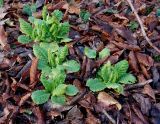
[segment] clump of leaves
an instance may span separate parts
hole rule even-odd
[[[68,49],[66,46],[62,47],[59,47],[57,44],[53,43],[47,44],[49,43],[40,43],[40,45],[34,45],[33,48],[34,53],[39,60],[39,63],[38,68],[42,70],[42,74],[41,75],[40,80],[45,88],[45,90],[38,90],[33,92],[31,97],[36,104],[42,104],[48,101],[48,100],[51,96],[51,101],[54,103],[61,104],[65,104],[66,99],[65,95],[67,95],[72,96],[77,94],[78,93],[78,89],[73,85],[68,85],[64,84],[66,77],[66,73],[71,73],[79,71],[80,67],[80,65],[74,60],[67,60],[66,58],[68,54]]]
[[[68,42],[72,40],[68,38],[69,26],[70,28],[70,26],[68,22],[61,22],[62,20],[63,14],[61,11],[57,10],[53,11],[51,14],[51,15],[47,12],[47,8],[45,6],[42,11],[42,15],[43,19],[38,19],[33,17],[29,17],[29,19],[30,23],[27,22],[22,19],[19,19],[20,25],[20,29],[23,34],[24,32],[24,35],[20,35],[18,38],[18,40],[19,42],[24,44],[29,43],[33,41],[38,42],[36,41],[43,42],[54,42],[58,43],[63,42]],[[33,24],[31,26],[30,22],[31,23]]]
[[[131,21],[128,25],[130,29],[130,30],[134,31],[138,29],[137,28],[139,27],[139,24],[135,21]]]
[[[84,10],[81,10],[80,13],[80,17],[84,23],[88,22],[91,15],[88,11]]]
[[[97,76],[96,78],[92,78],[88,79],[86,84],[90,89],[91,90],[94,92],[100,91],[106,89],[106,88],[113,89],[118,92],[118,93],[123,94],[123,88],[124,90],[123,86],[126,84],[131,84],[136,82],[136,79],[132,74],[128,73],[127,72],[129,66],[128,61],[124,60],[123,60],[119,62],[114,65],[112,65],[110,64],[112,63],[108,62],[102,66],[100,70],[98,71]]]
[[[92,49],[88,48],[90,47],[85,47],[84,52],[84,53],[87,57],[92,59],[96,58],[97,54],[96,50]],[[105,48],[99,52],[99,58],[101,59],[105,57],[110,55],[110,50],[107,48]]]
[[[36,4],[30,4],[32,5],[29,4],[25,4],[23,7],[22,13],[23,11],[23,13],[29,15],[27,16],[32,16],[32,13],[36,12],[37,8]]]

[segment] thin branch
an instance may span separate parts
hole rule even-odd
[[[104,109],[103,111],[104,115],[110,120],[112,124],[116,124],[116,122]]]
[[[144,29],[144,26],[139,16],[132,3],[131,0],[127,0],[128,3],[134,13],[139,24],[141,29],[141,31],[144,37],[150,46],[155,49],[158,53],[160,53],[160,49],[155,46],[154,45],[148,37]]]
[[[125,90],[127,90],[136,89],[144,86],[152,82],[154,80],[150,79],[144,82],[131,85],[130,85],[126,87],[125,86]]]

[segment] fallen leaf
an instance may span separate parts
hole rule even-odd
[[[87,118],[85,120],[85,124],[101,124],[100,120],[93,115],[90,111],[90,110],[87,109]]]
[[[144,66],[148,67],[147,70],[150,69],[151,66],[153,66],[154,60],[148,55],[140,53],[136,53],[136,56],[139,63],[144,65]]]
[[[137,115],[137,117],[144,123],[141,124],[148,124],[149,124],[147,119],[144,117],[142,113],[139,109],[139,108],[134,105],[132,105],[131,108],[132,108],[135,115]],[[138,123],[139,124],[140,124],[142,123],[139,123],[140,121]],[[136,123],[136,124],[137,124],[137,123]]]
[[[65,4],[64,4],[62,8],[68,10],[68,12],[72,14],[76,14],[79,15],[80,13],[80,7],[76,5],[75,4],[71,5],[67,3]]]
[[[129,65],[130,65],[132,70],[137,73],[139,73],[138,65],[137,60],[137,59],[134,52],[132,51],[131,51],[128,56],[129,58]]]
[[[132,95],[134,96],[133,97],[137,102],[138,104],[139,102],[139,107],[140,107],[143,114],[149,115],[149,112],[151,108],[151,102],[149,98],[145,98],[142,94],[136,93]]]
[[[36,79],[37,75],[37,71],[38,59],[37,58],[33,58],[32,63],[30,70],[30,86],[33,86],[31,87],[35,86]]]
[[[98,95],[98,103],[102,104],[104,107],[109,108],[107,107],[115,105],[118,109],[119,110],[121,110],[122,107],[120,103],[111,96],[105,92],[100,92]]]
[[[118,34],[127,40],[128,42],[127,41],[128,44],[137,45],[137,41],[135,37],[134,37],[132,32],[131,31],[124,28],[118,28],[114,29],[116,30]]]
[[[4,49],[8,49],[9,47],[9,45],[7,43],[7,37],[3,26],[0,25],[0,43]]]
[[[154,100],[155,100],[155,95],[154,91],[150,85],[148,84],[149,85],[145,85],[143,91],[142,90],[143,93],[148,95],[149,96]]]
[[[69,123],[70,121],[70,124],[84,124],[83,115],[82,113],[77,106],[74,106],[68,113],[66,117],[66,121],[67,119]]]

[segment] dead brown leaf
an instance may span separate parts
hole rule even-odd
[[[139,73],[139,72],[138,66],[137,59],[134,52],[132,51],[131,51],[128,56],[129,58],[129,64],[134,72]]]
[[[72,14],[76,14],[79,15],[80,13],[80,7],[74,4],[70,5],[67,3],[65,4],[64,4],[62,8],[68,10],[68,12]]]
[[[91,111],[87,109],[87,117],[85,121],[85,124],[101,124],[100,120],[95,117],[91,112]]]
[[[37,71],[38,59],[37,58],[33,58],[32,63],[30,70],[30,86],[34,87],[35,85],[36,80],[37,76]]]
[[[149,85],[145,85],[143,91],[142,90],[143,93],[148,95],[149,96],[154,100],[155,100],[155,93],[151,86],[148,84]]]
[[[137,57],[139,63],[144,65],[144,66],[148,67],[147,70],[150,69],[151,66],[153,66],[154,60],[148,55],[141,53],[136,53],[136,57]]]
[[[7,50],[9,49],[9,45],[7,43],[7,36],[5,32],[4,27],[0,25],[0,44],[3,46],[1,47]]]
[[[101,92],[98,94],[98,98],[96,99],[98,99],[98,103],[105,107],[106,108],[107,108],[114,105],[119,109],[117,110],[121,110],[122,107],[120,103],[111,96],[105,92]]]
[[[149,112],[151,108],[151,102],[149,98],[145,98],[142,94],[136,93],[134,95],[133,93],[133,98],[138,102],[140,107],[143,114],[149,115]]]

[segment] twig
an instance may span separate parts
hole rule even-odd
[[[152,82],[154,80],[150,79],[144,82],[131,85],[130,85],[126,87],[125,86],[125,90],[129,90],[139,88],[144,86]]]
[[[116,122],[104,109],[103,112],[106,116],[111,122],[112,124],[116,124]]]
[[[158,53],[160,53],[160,49],[155,46],[154,45],[148,37],[144,29],[144,26],[139,16],[132,3],[131,0],[127,0],[128,3],[134,13],[139,24],[141,29],[142,34],[150,46],[155,49]]]
[[[80,94],[75,97],[70,101],[66,104],[68,105],[72,105],[81,99],[86,93],[86,88],[85,90],[80,93]]]

